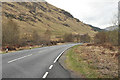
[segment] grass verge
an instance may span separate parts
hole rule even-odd
[[[81,56],[77,53],[76,52],[75,50],[78,49],[79,45],[73,47],[69,50],[68,51],[66,57],[66,63],[67,67],[73,71],[77,72],[77,73],[82,75],[83,77],[88,78],[98,78],[98,76],[99,76],[97,72],[94,68],[95,67],[90,65],[85,61],[84,61],[82,57],[79,57]]]

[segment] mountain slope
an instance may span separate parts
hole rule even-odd
[[[111,26],[106,28],[105,29],[105,30],[110,31],[112,31],[118,29],[118,26]]]
[[[52,33],[52,38],[55,39],[56,37],[64,35],[66,33],[71,33],[75,34],[76,33],[80,34],[84,34],[88,33],[91,37],[92,36],[96,33],[89,25],[83,23],[77,19],[75,18],[69,13],[68,12],[61,9],[55,7],[55,6],[48,4],[50,3],[44,2],[13,2],[5,2],[2,4],[3,8],[3,24],[5,24],[7,20],[11,19],[19,25],[19,27],[21,34],[20,34],[21,36],[25,34],[25,33],[30,34],[31,34],[34,29],[39,35],[43,35],[48,28]]]
[[[93,28],[94,31],[99,31],[97,32],[104,30],[97,27],[93,26],[89,24],[88,25],[92,28]]]

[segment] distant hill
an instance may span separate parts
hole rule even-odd
[[[93,26],[89,24],[88,24],[94,31],[99,31],[97,32],[104,30],[97,27]]]
[[[105,29],[105,30],[110,31],[112,31],[118,29],[118,26],[111,26],[106,28]]]
[[[79,20],[75,18],[68,12],[64,10],[58,8],[46,2],[14,2],[4,2],[2,5],[3,14],[2,18],[3,24],[7,24],[5,23],[10,19],[11,19],[19,25],[20,32],[20,36],[23,36],[25,34],[31,34],[34,29],[39,35],[43,35],[48,28],[52,33],[52,38],[55,39],[60,36],[64,35],[66,33],[73,33],[84,34],[88,33],[91,37],[92,36],[96,33],[95,31],[99,31],[99,28],[92,27],[89,25],[83,23]],[[92,29],[94,28],[94,30]]]

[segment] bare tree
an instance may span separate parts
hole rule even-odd
[[[109,39],[106,33],[107,32],[99,32],[95,35],[94,39],[94,43],[98,44],[102,44],[108,42],[108,38]]]
[[[66,33],[65,35],[64,33],[63,40],[66,42],[73,42],[74,39],[72,34],[70,33]]]
[[[51,39],[51,31],[48,29],[47,29],[44,34],[45,34],[46,39],[49,40]]]
[[[90,42],[91,38],[88,34],[89,33],[82,35],[80,35],[80,42],[87,43],[85,42]]]
[[[3,33],[2,37],[2,41],[4,46],[6,45],[13,46],[18,44],[19,38],[19,29],[17,28],[19,28],[17,24],[12,20],[10,19],[8,22],[3,24],[2,33]]]
[[[114,16],[113,14],[113,18],[112,21],[113,27],[119,26],[118,25],[118,16],[119,16],[117,12]]]
[[[52,33],[51,32],[49,29],[47,29],[44,34],[44,39],[43,43],[47,45],[51,44],[50,43]]]
[[[36,31],[34,30],[32,34],[33,42],[35,44],[39,44],[40,42],[40,37]]]

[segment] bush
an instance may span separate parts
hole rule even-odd
[[[108,37],[109,39],[109,43],[111,43],[113,45],[118,45],[118,39],[119,35],[118,34],[118,30],[113,30],[115,31],[111,31],[107,32]]]
[[[91,39],[89,35],[87,34],[83,34],[85,35],[80,35],[80,42],[84,43],[88,42],[87,43],[91,41]]]
[[[106,32],[99,32],[95,35],[94,39],[94,43],[99,44],[105,43],[108,42],[108,34],[107,36]]]
[[[114,30],[112,31],[108,31],[104,32],[106,31],[102,32],[98,32],[95,36],[94,39],[94,43],[98,44],[102,44],[109,43],[113,45],[118,45],[118,30]]]

